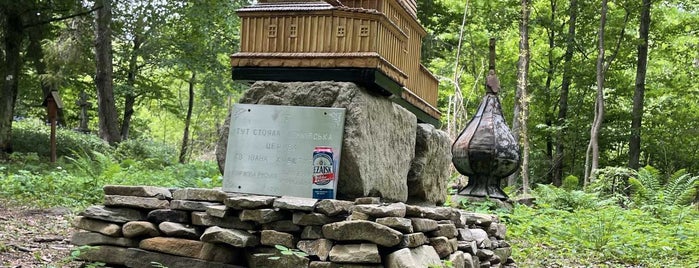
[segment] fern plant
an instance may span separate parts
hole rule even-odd
[[[638,170],[634,177],[629,178],[630,197],[633,204],[639,207],[646,207],[658,205],[673,206],[687,206],[697,201],[699,190],[699,176],[694,176],[683,169],[679,170],[671,175],[665,181],[658,170],[649,166],[647,166]]]

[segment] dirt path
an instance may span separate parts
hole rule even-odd
[[[70,224],[73,214],[67,208],[41,209],[36,209],[26,206],[13,204],[7,200],[0,198],[0,268],[51,267],[77,267],[82,263],[70,261],[70,251],[76,247],[69,243],[71,236],[74,231]]]

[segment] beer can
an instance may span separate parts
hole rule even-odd
[[[316,146],[313,152],[313,156],[312,197],[316,199],[330,199],[334,198],[335,178],[335,167],[332,147],[322,146]]]

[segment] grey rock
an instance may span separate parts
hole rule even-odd
[[[494,255],[496,255],[498,256],[500,260],[508,260],[508,258],[510,258],[512,253],[512,249],[509,247],[504,247],[502,248],[497,248],[493,250]]]
[[[128,196],[114,195],[104,195],[104,205],[110,207],[124,207],[140,209],[165,209],[169,208],[169,201],[161,199],[149,197]]]
[[[193,239],[197,240],[202,234],[195,228],[191,226],[179,223],[169,222],[163,222],[158,225],[158,229],[167,236],[172,237],[177,237],[189,239]]]
[[[237,211],[232,210],[228,207],[224,205],[213,205],[215,206],[211,206],[207,207],[206,212],[209,215],[213,217],[223,218],[227,216],[237,216]]]
[[[253,235],[248,232],[234,229],[227,229],[221,228],[217,226],[208,227],[200,239],[200,240],[204,242],[217,243],[223,243],[228,244],[235,247],[252,247],[258,245],[259,241],[258,237]]]
[[[415,156],[412,161],[410,171],[408,174],[408,189],[409,199],[418,202],[424,201],[434,205],[440,205],[445,202],[447,189],[447,184],[450,175],[451,155],[451,142],[447,133],[436,128],[430,124],[418,124],[416,131]]]
[[[328,216],[334,216],[348,213],[354,205],[354,202],[341,200],[327,199],[317,201],[315,211],[324,214]]]
[[[326,261],[311,261],[308,267],[309,268],[332,268],[332,265],[333,263]]]
[[[281,221],[276,221],[268,223],[262,224],[261,227],[262,230],[273,230],[283,232],[296,232],[301,231],[301,227],[300,226],[295,224],[290,220],[279,220]]]
[[[404,218],[400,217],[386,217],[382,218],[377,218],[376,221],[378,223],[394,229],[399,231],[403,233],[411,233],[413,232],[413,228],[411,220],[409,219]]]
[[[352,211],[361,212],[375,218],[386,217],[405,217],[406,205],[402,203],[393,203],[386,205],[377,204],[359,205],[355,205]]]
[[[310,260],[307,258],[295,255],[296,254],[286,255],[276,252],[274,253],[253,253],[248,257],[249,261],[249,268],[280,268],[303,267],[308,267]]]
[[[481,249],[477,252],[476,256],[482,261],[488,261],[494,254],[494,252],[490,250],[486,249]]]
[[[252,221],[261,224],[268,223],[285,219],[288,219],[288,215],[285,211],[281,211],[273,209],[257,209],[253,210],[242,210],[239,216],[241,221]]]
[[[426,218],[434,220],[450,220],[457,212],[453,208],[447,207],[431,207],[411,205],[406,205],[406,217],[413,217]]]
[[[173,193],[173,199],[178,200],[204,201],[209,201],[222,203],[228,197],[226,193],[219,189],[190,188],[185,188],[177,190]]]
[[[288,248],[294,248],[296,245],[295,240],[296,240],[292,234],[271,230],[264,230],[260,232],[260,244],[268,246],[282,245]]]
[[[221,203],[202,201],[179,200],[172,200],[170,203],[170,208],[172,209],[190,211],[199,211],[204,212],[208,209],[206,208],[210,206],[220,205]]]
[[[352,83],[340,82],[325,82],[287,83],[260,81],[251,86],[241,98],[240,103],[346,108],[346,115],[341,156],[342,162],[340,166],[339,175],[338,198],[347,199],[364,196],[379,196],[390,200],[406,202],[408,193],[407,176],[415,152],[414,148],[417,123],[415,115],[384,97],[378,97]],[[216,151],[219,167],[223,168],[225,164],[225,154],[227,143],[228,127],[224,124]]]
[[[145,215],[141,211],[133,209],[127,208],[118,208],[95,205],[87,208],[82,212],[78,215],[93,219],[103,220],[105,221],[117,223],[125,223],[131,221],[139,221],[145,219]]]
[[[429,239],[426,237],[424,233],[418,232],[420,233],[414,233],[403,235],[402,239],[399,245],[399,247],[404,248],[412,248],[420,246],[428,243]]]
[[[327,224],[323,226],[323,236],[328,239],[343,241],[349,241],[354,240],[363,241],[367,241],[387,247],[394,246],[400,243],[402,237],[401,233],[388,227],[369,221],[358,220],[354,221],[346,221]]]
[[[340,263],[361,263],[376,264],[381,263],[381,257],[379,254],[378,248],[376,244],[363,243],[361,244],[355,244],[337,245],[333,246],[329,253],[329,257],[330,261]]]
[[[274,200],[273,207],[281,209],[302,211],[311,212],[314,210],[314,207],[318,200],[317,199],[296,197],[286,196],[281,197]]]
[[[453,268],[464,268],[465,266],[465,258],[464,253],[460,251],[457,251],[448,256],[447,260],[451,262]]]
[[[297,243],[297,248],[310,256],[317,256],[321,261],[325,261],[328,259],[329,253],[333,246],[333,242],[327,239],[317,239],[315,240],[302,240]]]
[[[193,225],[202,226],[217,226],[225,228],[239,229],[250,230],[254,229],[254,225],[252,223],[243,221],[238,217],[232,216],[221,218],[213,217],[209,215],[205,212],[191,212],[191,221]]]
[[[105,245],[101,245],[103,246],[92,247],[86,250],[81,250],[81,254],[79,254],[78,259],[90,262],[101,262],[112,265],[125,265],[128,259],[126,252],[127,248]]]
[[[162,187],[146,186],[135,186],[113,185],[104,185],[103,190],[105,195],[114,195],[131,196],[148,197],[152,197],[160,199],[171,199],[172,195],[170,191],[166,188]]]
[[[438,224],[438,228],[434,231],[430,232],[429,236],[433,237],[442,236],[449,238],[453,238],[457,236],[458,232],[456,226],[453,224]]]
[[[186,223],[190,223],[190,212],[186,211],[169,209],[158,209],[150,211],[147,215],[147,220],[151,222],[158,224],[162,222],[169,222]]]
[[[129,238],[142,237],[154,237],[160,235],[157,227],[152,223],[145,221],[134,221],[126,223],[122,226],[122,232],[125,237]]]
[[[74,227],[85,230],[90,231],[97,232],[108,236],[117,237],[122,236],[121,226],[114,223],[104,221],[100,220],[92,219],[81,216],[76,216],[72,223]]]
[[[97,232],[75,232],[72,236],[71,240],[71,244],[79,246],[88,245],[94,246],[99,245],[109,245],[123,247],[138,247],[138,241],[132,239],[121,237],[115,237],[107,236]]]
[[[428,267],[431,265],[440,264],[441,262],[439,256],[433,247],[427,245],[423,245],[415,248],[411,248],[410,251],[413,258],[418,265],[418,267]]]
[[[142,240],[139,245],[139,248],[146,250],[153,251],[175,255],[194,258],[198,258],[201,252],[204,243],[200,241],[179,238],[165,237],[155,237]]]
[[[499,223],[494,223],[494,222],[489,225],[487,232],[490,235],[492,235],[498,239],[505,239],[506,231],[506,225]]]
[[[464,251],[464,252],[475,256],[478,250],[477,243],[474,241],[458,241],[457,248],[459,250]]]
[[[468,225],[472,225],[473,224],[485,227],[489,227],[492,222],[497,222],[497,217],[493,215],[478,213],[470,212],[466,212],[462,211],[461,214],[461,218],[462,216],[464,222]]]
[[[305,226],[303,230],[300,235],[301,239],[318,239],[323,238],[322,230],[322,226]]]
[[[373,204],[380,204],[381,202],[381,201],[380,197],[357,197],[354,202],[356,205]]]
[[[467,268],[476,268],[480,266],[479,263],[477,266],[474,262],[472,254],[465,253],[463,256],[464,258],[464,267]]]
[[[438,237],[430,238],[430,240],[429,238],[430,244],[435,250],[436,251],[440,258],[444,258],[448,256],[452,253],[454,252],[454,250],[446,237],[440,236],[442,237]]]
[[[292,223],[303,226],[314,225],[323,225],[333,221],[333,220],[324,214],[318,213],[295,212],[292,216]]]
[[[372,217],[367,214],[357,211],[352,211],[352,213],[348,216],[346,220],[350,221],[355,220],[372,220]]]
[[[385,268],[421,268],[414,259],[409,249],[405,248],[393,252],[387,255],[385,259]]]
[[[152,268],[152,262],[159,263],[169,268],[243,268],[243,266],[213,262],[192,258],[183,257],[160,253],[134,248],[129,248],[124,255],[126,259],[125,265],[128,267],[139,268]]]
[[[249,209],[272,208],[272,204],[277,197],[267,196],[249,195],[251,196],[237,196],[226,198],[223,203],[227,206],[238,210]]]
[[[417,218],[411,218],[411,222],[413,227],[414,232],[430,232],[438,229],[438,225],[437,221],[431,219]]]

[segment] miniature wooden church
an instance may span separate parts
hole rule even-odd
[[[313,81],[350,81],[386,95],[393,95],[392,99],[417,115],[418,120],[439,126],[441,115],[437,108],[438,80],[420,63],[422,39],[427,33],[417,21],[415,0],[409,0],[258,0],[256,4],[237,10],[242,22],[240,52],[232,55],[233,80]]]

